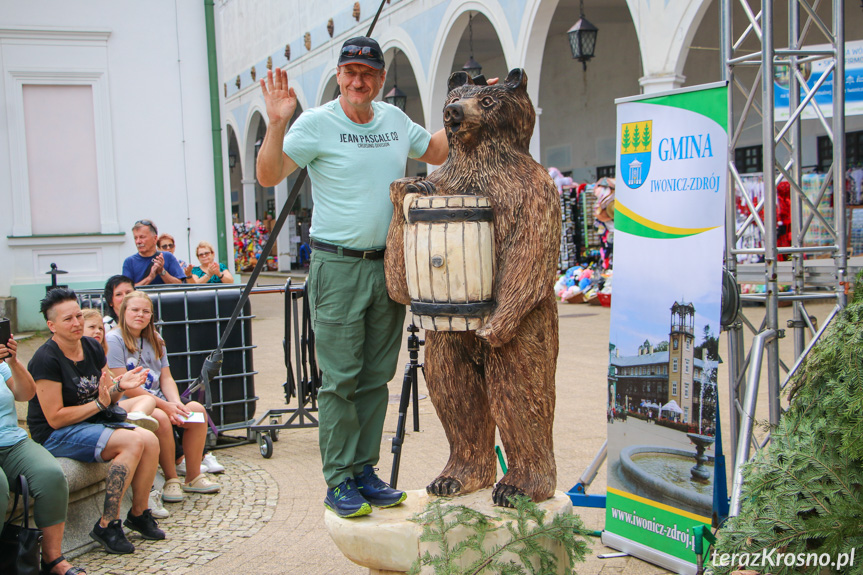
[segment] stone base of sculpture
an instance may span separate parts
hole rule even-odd
[[[414,516],[421,513],[433,498],[423,490],[408,491],[408,498],[402,505],[387,509],[375,509],[371,515],[354,519],[343,519],[329,511],[325,511],[325,524],[333,540],[344,555],[354,562],[369,569],[370,575],[393,575],[406,573],[414,561],[428,550],[433,556],[440,553],[436,543],[420,542],[422,526],[408,520]],[[498,508],[493,507],[490,488],[450,499],[453,505],[465,506],[495,518]],[[554,515],[572,513],[571,501],[564,493],[557,491],[552,498],[540,503],[539,507],[547,511],[546,522]],[[567,559],[562,546],[547,540],[548,549],[558,558],[558,573],[569,573]],[[487,536],[485,543],[488,548],[505,543],[509,538],[508,530],[503,528]],[[451,547],[471,534],[469,529],[458,527],[449,532]],[[468,565],[477,557],[468,553],[462,558],[464,567]],[[505,553],[501,559],[518,561],[518,556]],[[431,567],[426,567],[421,571],[421,575],[432,575]]]

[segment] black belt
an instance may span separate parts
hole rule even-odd
[[[385,249],[375,250],[367,250],[363,251],[359,250],[355,250],[322,242],[312,239],[311,244],[312,249],[318,250],[331,253],[335,253],[341,255],[365,259],[374,260],[383,258],[385,253]]]

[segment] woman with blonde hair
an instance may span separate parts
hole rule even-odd
[[[119,325],[106,336],[109,349],[107,366],[119,375],[140,366],[150,370],[147,380],[141,388],[130,390],[130,395],[150,394],[156,398],[156,407],[152,415],[159,423],[159,428],[156,432],[160,447],[159,462],[166,478],[162,498],[166,503],[183,501],[184,492],[201,493],[215,493],[220,491],[220,485],[209,481],[202,471],[201,466],[207,430],[205,408],[198,402],[183,403],[176,383],[170,371],[165,345],[155,326],[153,305],[148,295],[141,291],[133,291],[125,296],[119,311]],[[174,432],[174,426],[182,430],[182,446],[185,454],[186,482],[182,483],[178,478]],[[198,421],[190,421],[190,416]]]
[[[214,248],[210,243],[203,241],[198,244],[196,250],[196,254],[201,265],[191,268],[191,281],[201,284],[204,283],[233,283],[234,280],[232,275],[225,265],[215,260]]]

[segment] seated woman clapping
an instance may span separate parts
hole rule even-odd
[[[215,259],[214,249],[212,245],[205,241],[201,241],[196,248],[196,254],[201,265],[191,268],[191,274],[190,281],[197,283],[233,283],[234,279],[231,273],[224,264],[222,264]]]
[[[200,471],[207,431],[205,408],[199,403],[193,401],[183,404],[177,385],[171,373],[163,340],[155,328],[152,303],[148,295],[141,291],[133,291],[125,296],[118,312],[119,326],[106,335],[109,350],[108,365],[115,374],[123,373],[128,369],[146,368],[149,372],[146,385],[125,392],[132,397],[148,394],[156,400],[156,408],[152,415],[159,423],[159,428],[156,432],[160,447],[159,461],[166,479],[162,495],[163,500],[168,503],[183,501],[184,492],[201,493],[215,493],[220,491],[220,486],[210,480]],[[186,467],[186,482],[182,483],[178,478],[173,426],[181,430]],[[186,421],[194,413],[199,414],[200,421]]]
[[[0,513],[7,509],[10,486],[19,475],[24,475],[35,501],[34,517],[36,526],[43,531],[42,552],[42,572],[69,575],[85,573],[85,569],[72,567],[61,553],[61,548],[68,506],[68,485],[61,467],[54,457],[46,450],[28,437],[26,431],[18,426],[14,401],[29,401],[36,394],[36,386],[32,377],[17,357],[17,342],[12,337],[4,344],[0,344]]]
[[[83,315],[74,292],[64,288],[56,288],[49,292],[41,304],[41,310],[52,335],[35,353],[28,366],[36,384],[36,397],[30,401],[27,420],[33,439],[44,446],[54,457],[66,457],[86,462],[111,462],[106,479],[107,488],[102,515],[89,535],[111,553],[132,553],[135,547],[126,538],[119,516],[121,501],[127,489],[132,486],[132,506],[123,525],[138,532],[146,539],[164,539],[165,535],[150,514],[147,503],[158,465],[159,445],[156,436],[147,430],[116,419],[108,412],[124,393],[137,388],[144,383],[147,373],[145,369],[134,370],[114,379],[105,372],[106,358],[101,346],[94,340],[83,336]]]

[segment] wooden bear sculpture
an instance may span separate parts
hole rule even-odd
[[[405,273],[404,246],[405,214],[403,205],[406,194],[453,195],[476,195],[488,198],[493,208],[495,274],[493,310],[484,325],[476,331],[426,331],[425,373],[430,396],[445,430],[450,446],[450,458],[442,472],[426,487],[429,494],[445,496],[468,493],[494,485],[496,475],[495,426],[499,429],[509,469],[493,489],[493,500],[496,505],[510,506],[509,497],[523,493],[538,502],[553,496],[557,484],[552,432],[555,403],[555,374],[558,349],[558,314],[553,292],[561,231],[561,215],[556,187],[545,169],[530,156],[528,149],[536,114],[526,90],[527,76],[521,68],[510,71],[503,85],[475,85],[468,75],[459,71],[450,76],[444,118],[449,147],[448,161],[426,179],[404,178],[391,183],[390,191],[395,210],[388,237],[385,263],[388,292],[395,301],[410,305]]]

